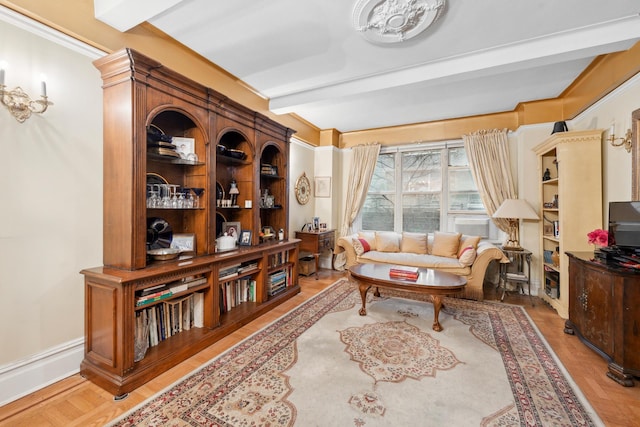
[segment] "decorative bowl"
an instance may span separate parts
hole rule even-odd
[[[170,260],[175,259],[179,256],[180,252],[181,252],[179,248],[160,248],[156,249],[152,249],[147,251],[147,253],[152,259],[157,260]]]

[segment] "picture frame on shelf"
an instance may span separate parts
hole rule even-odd
[[[177,137],[173,137],[172,142],[176,147],[175,151],[184,159],[189,159],[189,155],[195,154],[195,138]]]
[[[323,198],[327,198],[331,196],[331,179],[330,175],[325,177],[315,177],[315,197]]]
[[[196,237],[194,233],[174,233],[169,247],[179,249],[181,253],[194,253],[196,250]]]
[[[223,232],[232,237],[235,237],[237,241],[240,241],[241,229],[241,223],[239,222],[223,222],[223,226],[222,228]]]
[[[251,246],[252,242],[252,231],[250,230],[242,230],[240,236],[239,246]]]

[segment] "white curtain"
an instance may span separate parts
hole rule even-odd
[[[468,135],[463,135],[464,146],[467,153],[472,174],[487,212],[497,227],[504,231],[508,231],[508,220],[491,217],[505,199],[511,199],[518,198],[511,172],[507,130],[481,130]]]
[[[364,203],[376,164],[380,149],[380,144],[376,143],[356,146],[352,148],[353,156],[348,183],[344,217],[340,232],[340,236],[345,236],[353,233],[352,225]],[[346,258],[344,253],[339,253],[334,261],[334,268],[339,270],[343,269],[346,262]]]

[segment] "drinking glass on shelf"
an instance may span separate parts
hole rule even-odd
[[[182,190],[182,194],[184,198],[184,208],[190,209],[194,207],[194,199],[190,188],[183,187]]]
[[[161,188],[162,198],[162,202],[160,207],[165,208],[170,208],[171,206],[170,188],[168,184],[160,184]]]
[[[153,184],[147,184],[147,195],[146,202],[147,208],[151,208],[155,207],[155,198],[157,197],[157,193],[154,192],[154,188]]]
[[[174,184],[169,185],[169,186],[171,190],[171,200],[170,207],[173,208],[177,208],[179,207],[178,196],[178,185]]]
[[[199,208],[200,206],[200,202],[199,200],[201,196],[202,196],[204,192],[204,188],[200,188],[194,187],[195,188],[191,188],[191,191],[196,195],[193,205],[194,208]]]

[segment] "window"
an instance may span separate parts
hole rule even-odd
[[[469,167],[465,150],[461,143],[417,149],[413,147],[399,148],[387,151],[383,150],[379,156],[367,197],[360,215],[361,229],[368,230],[421,232],[446,231],[456,231],[457,224],[472,220],[480,220],[489,227],[489,222]],[[483,233],[488,236],[488,231]]]

